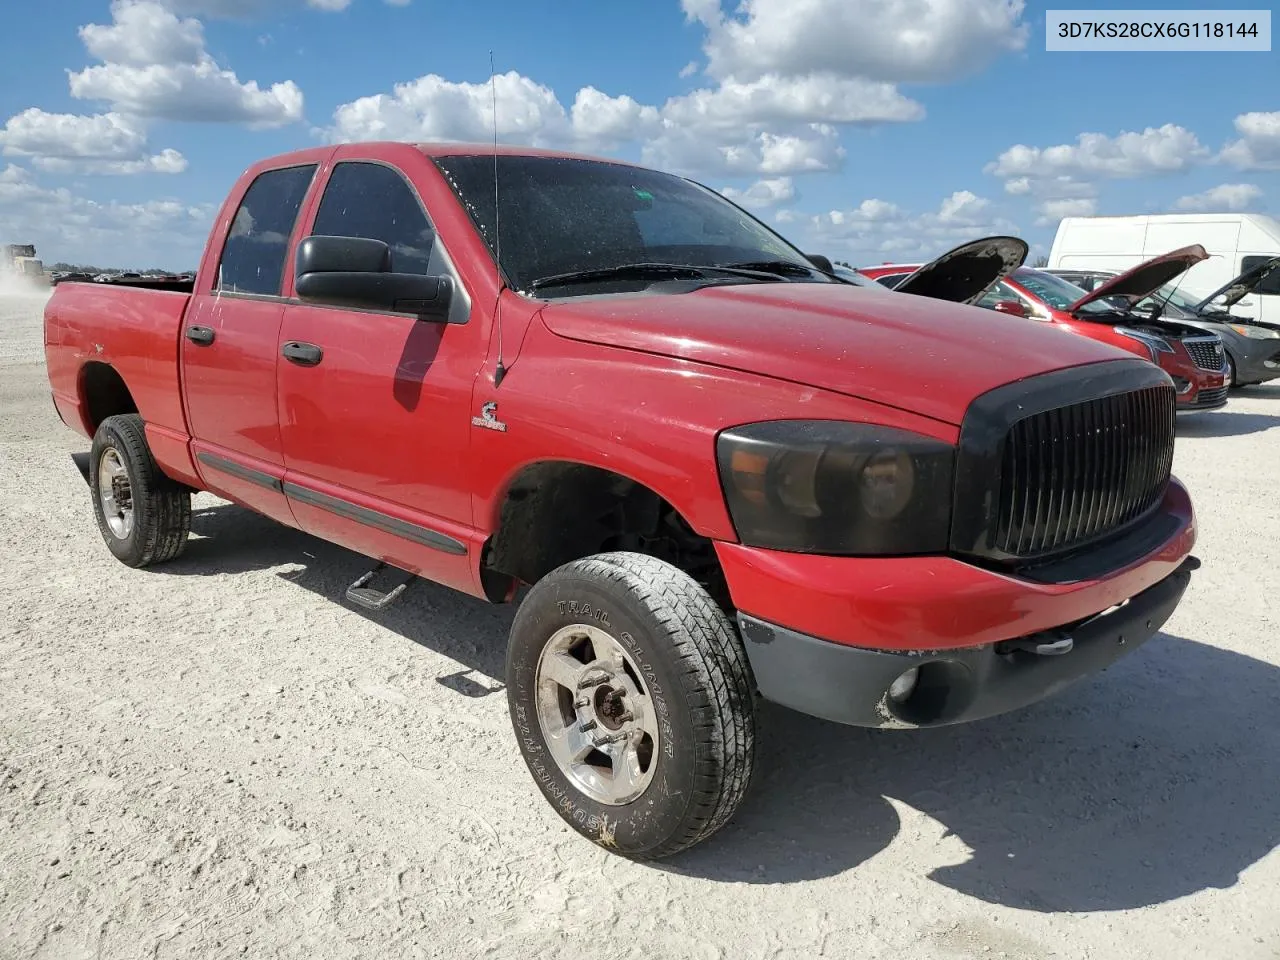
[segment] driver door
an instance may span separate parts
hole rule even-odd
[[[423,320],[411,315],[291,300],[285,309],[279,337],[278,390],[280,433],[286,470],[284,489],[298,525],[314,534],[447,585],[469,590],[473,573],[468,554],[475,548],[468,471],[472,388],[486,353],[462,279],[454,272],[416,189],[403,169],[351,152],[336,155],[307,234],[378,239],[391,246],[393,271],[453,276],[456,293],[448,322]]]

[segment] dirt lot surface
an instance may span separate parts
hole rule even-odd
[[[606,854],[570,832],[541,799],[517,754],[501,688],[503,638],[512,614],[422,582],[386,613],[366,616],[341,602],[342,590],[369,566],[360,558],[202,494],[187,556],[167,567],[133,572],[108,555],[92,519],[86,486],[70,456],[89,445],[59,423],[46,391],[37,298],[0,303],[0,958],[252,957],[747,958],[1280,958],[1280,416],[1280,387],[1251,389],[1218,412],[1182,422],[1175,468],[1197,498],[1204,565],[1163,635],[1101,677],[1014,716],[931,733],[857,731],[765,707],[758,779],[737,820],[708,843],[663,866],[636,865]]]

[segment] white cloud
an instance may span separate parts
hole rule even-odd
[[[588,85],[578,91],[569,115],[572,139],[593,149],[611,149],[622,143],[641,138],[658,129],[660,122],[659,112],[655,107],[642,105],[629,96],[611,97]]]
[[[696,61],[691,61],[684,66],[679,72],[679,77],[683,79],[693,76],[698,70],[698,65]]]
[[[792,177],[779,177],[759,180],[744,190],[725,188],[721,190],[722,194],[739,205],[752,209],[764,209],[792,202],[797,195]]]
[[[223,19],[251,19],[293,8],[308,8],[325,12],[340,12],[351,6],[351,0],[162,0],[165,6],[181,14],[205,16]],[[409,0],[404,0],[399,5],[405,5]]]
[[[1238,115],[1233,123],[1240,138],[1227,144],[1221,152],[1221,159],[1241,169],[1268,170],[1280,170],[1280,111],[1272,112],[1254,112]]]
[[[155,155],[148,155],[146,133],[142,124],[135,119],[111,113],[88,116],[51,113],[32,107],[9,119],[0,131],[0,149],[5,155],[31,158],[34,164],[44,170],[71,173],[129,174],[146,172],[181,173],[187,168],[187,161],[177,150],[166,149]]]
[[[1097,190],[1094,184],[1077,180],[1069,176],[1059,176],[1040,179],[1024,176],[1007,180],[1003,186],[1006,193],[1016,196],[1030,196],[1040,200],[1085,198],[1096,196]]]
[[[690,127],[740,127],[745,124],[814,123],[843,124],[862,124],[917,121],[924,118],[924,109],[920,104],[901,95],[893,85],[827,74],[814,74],[801,77],[765,76],[748,83],[728,81],[713,89],[705,89],[668,101],[663,110],[664,119],[673,124]]]
[[[986,172],[1008,179],[1026,178],[1030,180],[1056,178],[1095,177],[1123,179],[1182,172],[1209,158],[1209,152],[1193,133],[1178,125],[1166,124],[1157,128],[1147,127],[1142,133],[1125,131],[1114,137],[1099,133],[1081,133],[1074,144],[1063,144],[1042,148],[1018,144],[1005,151],[985,168]]]
[[[1207,212],[1238,211],[1247,209],[1263,196],[1263,192],[1257,185],[1236,183],[1219,185],[1198,194],[1182,196],[1174,203],[1178,210]]]
[[[79,35],[89,53],[102,61],[135,66],[146,66],[154,64],[198,64],[205,57],[203,27],[199,20],[178,18],[158,3],[144,0],[114,0],[111,7],[113,21],[111,25],[89,24],[80,28]]]
[[[240,122],[256,128],[284,126],[302,118],[303,94],[293,81],[278,82],[263,90],[255,81],[241,82],[234,72],[220,67],[205,50],[202,26],[196,20],[182,19],[155,0],[114,0],[111,9],[113,21],[110,26],[93,24],[81,28],[81,36],[89,52],[106,62],[69,75],[70,92],[76,98],[108,102],[115,113],[141,118],[213,122]]]
[[[459,141],[490,141],[494,127],[494,90],[496,86],[498,137],[536,146],[567,145],[575,138],[571,118],[552,90],[514,71],[495,76],[492,83],[453,82],[433,73],[394,87],[392,93],[369,96],[341,105],[335,112],[333,126],[326,132],[333,141],[345,142],[368,139]],[[604,127],[612,123],[612,117],[603,121]]]
[[[1024,0],[782,0],[745,0],[728,16],[718,0],[681,0],[687,18],[701,22],[709,31],[704,46],[711,76],[749,81],[774,73],[793,76],[822,72],[894,82],[945,82],[975,73],[1003,54],[1025,48],[1029,28],[1021,22]]]
[[[989,201],[966,190],[955,192],[942,201],[938,215],[939,222],[948,223],[972,223],[979,221],[979,215],[989,206]]]
[[[781,176],[835,170],[842,164],[845,154],[833,127],[820,124],[807,125],[785,133],[775,133],[764,130],[737,130],[716,136],[693,127],[682,127],[668,122],[659,136],[643,145],[640,157],[645,164],[690,176],[751,175]]]
[[[10,235],[35,244],[46,264],[59,261],[93,263],[103,266],[160,266],[174,269],[193,268],[199,256],[215,208],[211,205],[195,205],[168,198],[133,204],[95,201],[67,190],[42,187],[23,169],[12,164],[0,172],[0,218]],[[127,262],[121,257],[127,249]]]
[[[1046,226],[1055,224],[1064,217],[1085,216],[1093,216],[1097,211],[1097,200],[1092,198],[1076,198],[1074,199],[1055,199],[1047,200],[1037,206],[1040,216],[1035,222],[1036,226]]]
[[[886,261],[915,262],[928,260],[962,243],[992,234],[1019,235],[1018,226],[994,211],[990,200],[962,190],[943,198],[935,211],[913,214],[890,202],[878,199],[863,200],[857,207],[806,217],[790,213],[778,221],[796,225],[803,234],[801,246],[850,262],[868,264]]]
[[[777,176],[836,169],[845,157],[835,124],[902,122],[921,118],[923,109],[888,85],[841,78],[767,78],[748,84],[732,83],[671,99],[661,107],[643,104],[628,96],[613,97],[591,86],[580,89],[567,110],[552,89],[511,70],[496,77],[499,139],[532,145],[609,152],[629,143],[639,143],[646,162],[688,174]],[[390,93],[363,97],[337,107],[331,126],[320,132],[330,140],[395,139],[487,142],[493,135],[493,91],[490,82],[455,82],[432,74],[395,86]]]

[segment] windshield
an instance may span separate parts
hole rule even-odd
[[[499,156],[497,166],[500,215],[495,229],[495,158],[489,154],[435,157],[435,162],[497,260],[495,230],[501,229],[501,267],[514,289],[528,292],[536,281],[587,271],[603,271],[634,264],[677,264],[704,267],[779,261],[790,268],[786,279],[836,283],[815,270],[800,251],[716,192],[669,174],[605,161],[533,156]],[[636,290],[653,282],[653,278],[639,275],[626,278],[599,278],[615,289],[620,282]],[[596,284],[556,288],[556,295],[597,293]],[[715,275],[716,282],[753,282],[750,277]]]
[[[1013,279],[1039,300],[1056,309],[1065,310],[1087,294],[1085,290],[1059,276],[1042,271],[1028,268],[1020,268],[1013,273]],[[1083,314],[1095,313],[1101,314],[1126,310],[1127,304],[1116,298],[1105,298],[1100,301],[1094,301],[1082,307],[1079,312]]]
[[[1140,310],[1149,310],[1157,303],[1163,303],[1167,302],[1173,306],[1191,313],[1195,312],[1200,300],[1178,289],[1174,282],[1163,286],[1153,294],[1136,304],[1135,309]]]

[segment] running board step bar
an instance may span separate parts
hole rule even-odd
[[[415,575],[380,562],[375,568],[355,581],[346,591],[346,599],[356,605],[368,610],[377,611],[384,609],[401,596],[412,581],[416,579]],[[401,577],[386,593],[367,585],[379,574],[388,569],[394,570]]]

